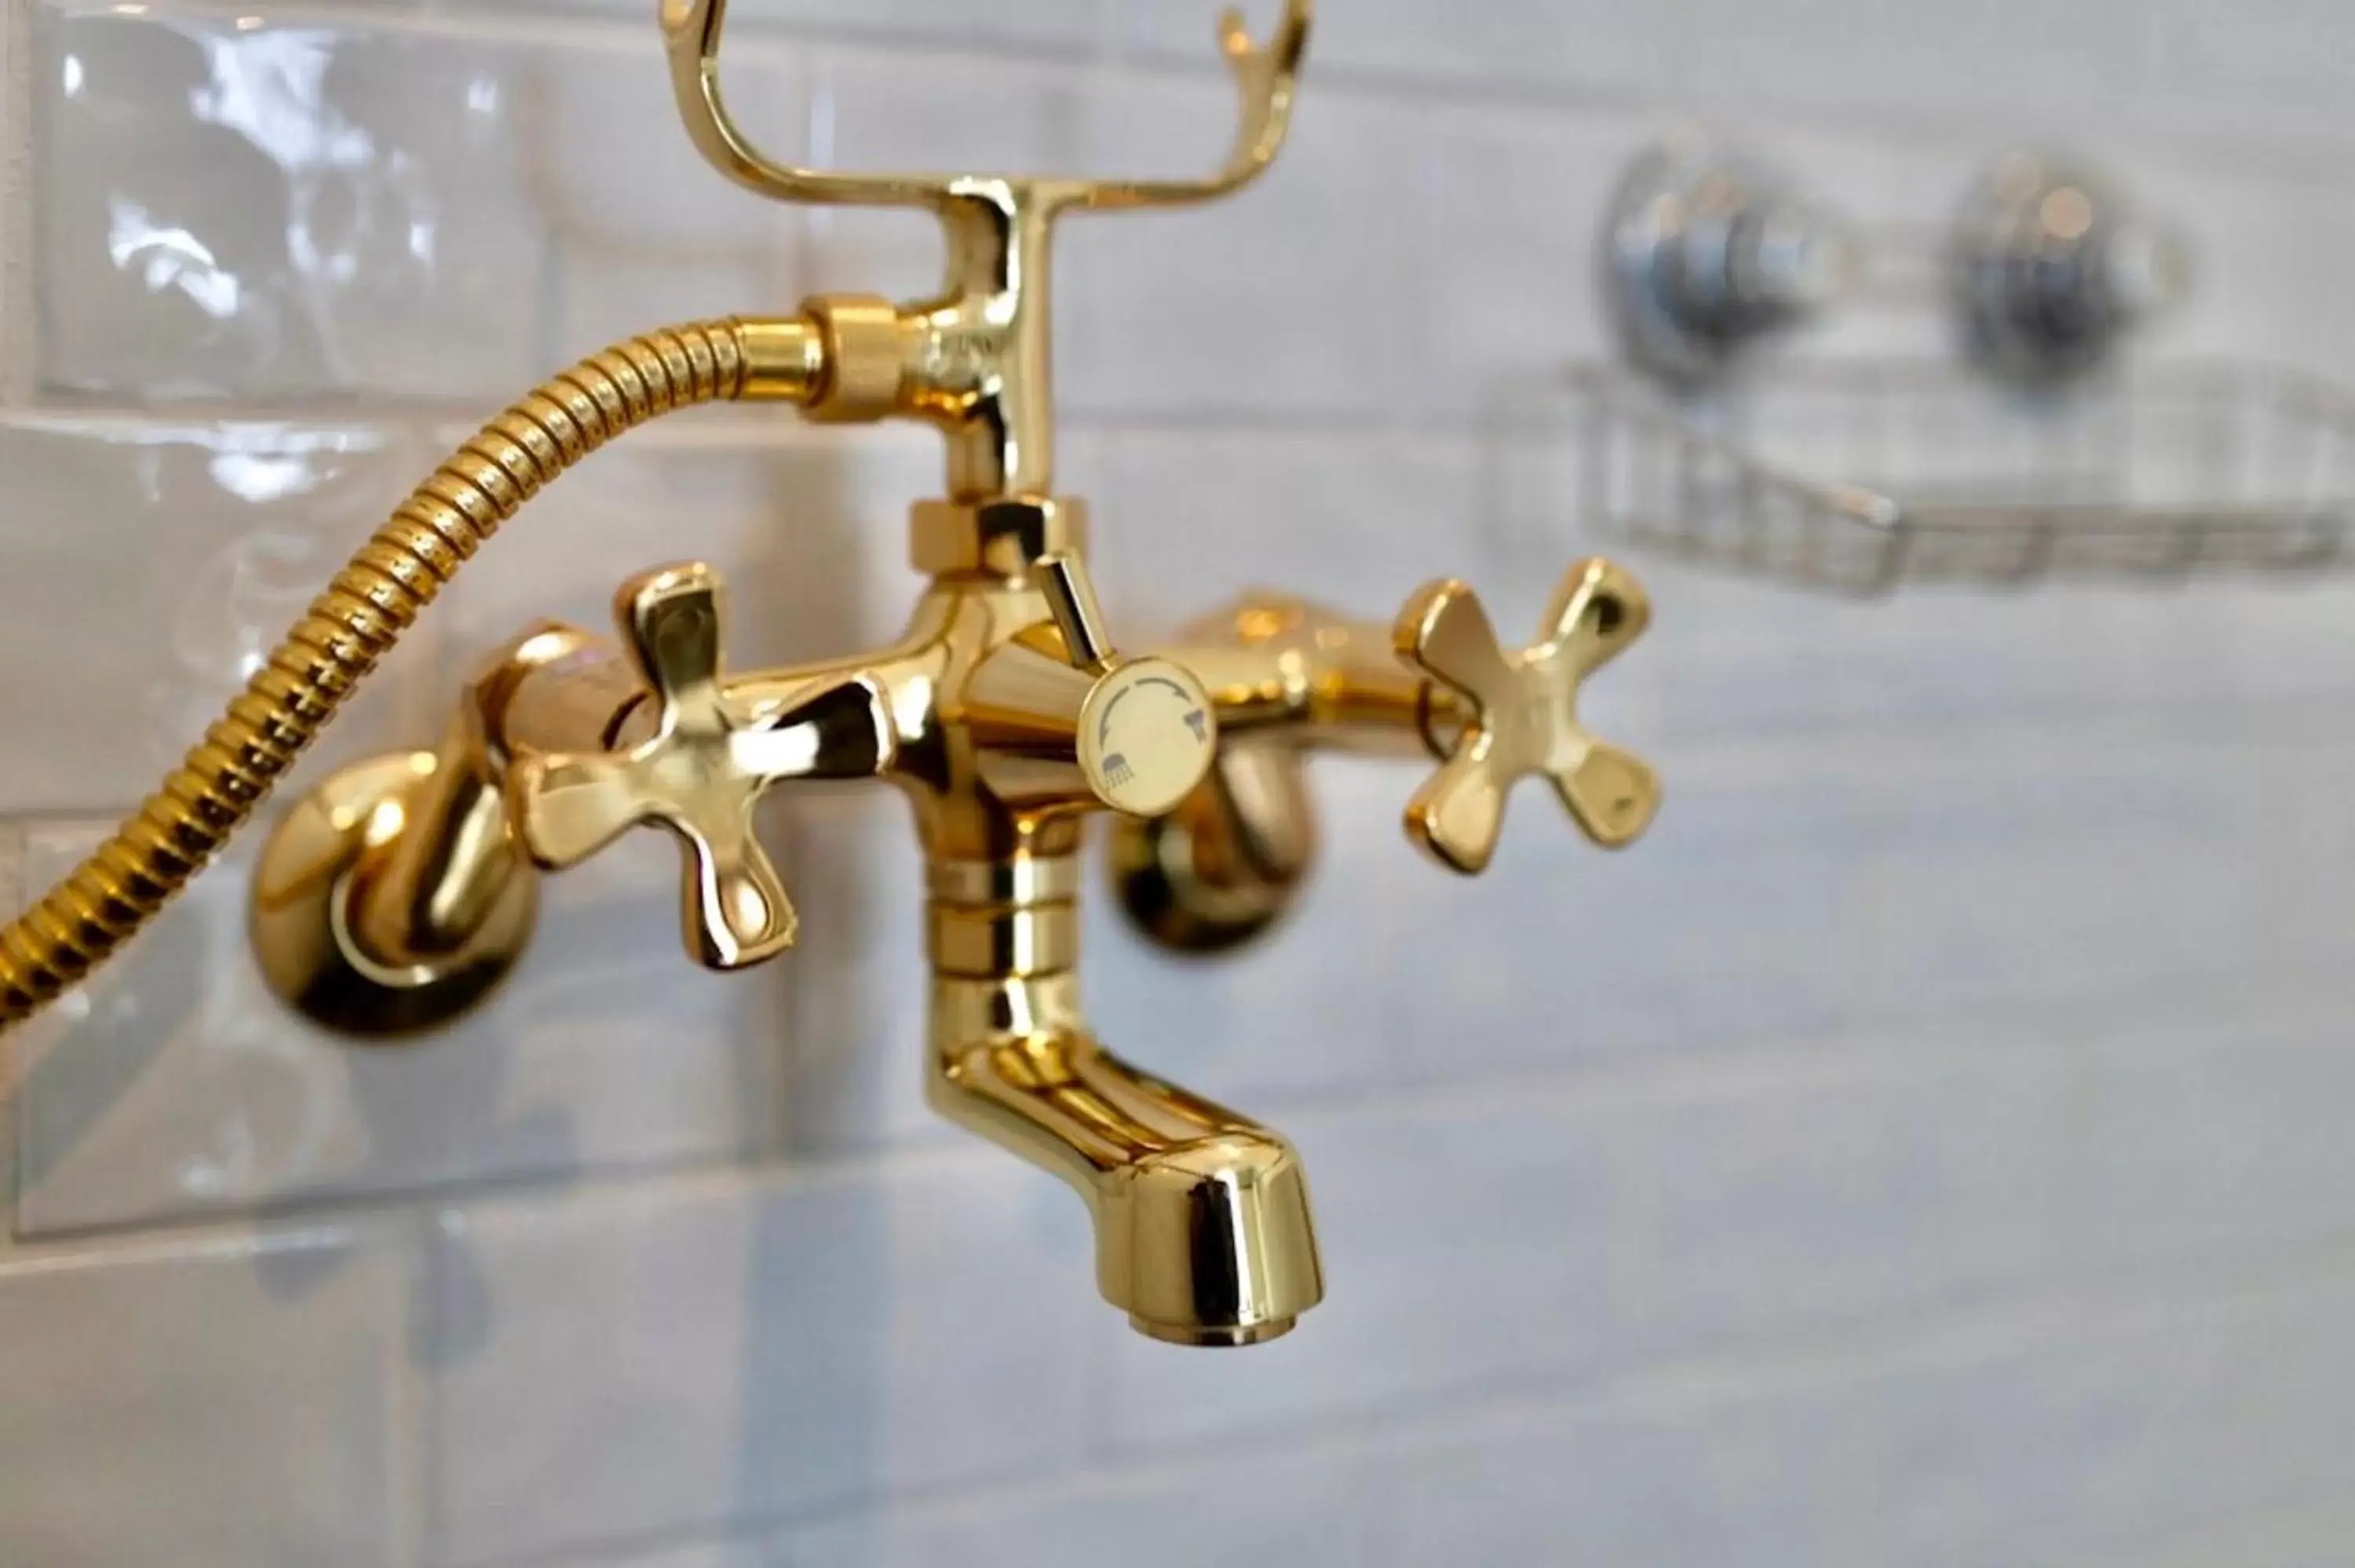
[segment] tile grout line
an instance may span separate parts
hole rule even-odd
[[[34,301],[35,206],[32,196],[33,167],[31,5],[10,2],[0,15],[0,408],[21,408],[35,400],[37,381],[37,311]]]
[[[2115,1021],[2121,997],[2151,995],[2147,980],[2061,1005],[2039,999],[1995,999],[1966,1013],[1945,1015],[1928,1034],[1914,1028],[1901,1056],[1886,1044],[1907,1021],[1860,1016],[1833,1030],[1783,1036],[1770,1042],[1738,1040],[1659,1056],[1610,1057],[1509,1067],[1472,1076],[1403,1075],[1371,1084],[1252,1093],[1273,1119],[1391,1118],[1412,1110],[1449,1118],[1538,1106],[1565,1116],[1670,1104],[1761,1086],[1918,1081],[2005,1057],[2081,1065],[2111,1049],[2119,1034],[2147,1032],[2147,1017]],[[923,1139],[807,1153],[751,1149],[557,1171],[471,1174],[423,1185],[342,1192],[313,1192],[256,1202],[16,1232],[16,1246],[32,1257],[84,1247],[203,1236],[256,1224],[293,1231],[428,1206],[619,1202],[681,1183],[837,1182],[872,1179],[885,1172],[986,1157],[987,1146],[954,1138]],[[2229,1032],[2253,981],[2266,979],[2312,981],[2336,977],[2340,967],[2320,960],[2264,974],[2228,975],[2167,995],[2165,1011],[2173,1018],[2192,1007],[2219,1032]],[[2240,1047],[2196,1043],[2185,1048],[2195,1054]],[[0,822],[0,861],[5,861],[6,822]]]
[[[28,1075],[20,1061],[22,1047],[20,1032],[0,1033],[0,1264],[23,1243],[23,1224],[17,1198],[23,1174],[18,1156],[26,1111],[20,1090]],[[24,905],[23,872],[25,849],[21,826],[14,821],[0,819],[0,920],[13,919]]]
[[[393,1407],[394,1438],[390,1556],[397,1568],[427,1568],[431,1542],[435,1473],[433,1447],[438,1394],[433,1380],[421,1368],[421,1348],[430,1341],[436,1299],[434,1287],[437,1262],[432,1234],[433,1214],[428,1207],[412,1208],[400,1228],[410,1266],[405,1333],[393,1351],[392,1365],[388,1369]]]

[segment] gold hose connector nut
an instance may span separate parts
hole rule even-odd
[[[923,323],[907,322],[890,302],[879,296],[840,294],[814,296],[802,303],[802,313],[815,324],[825,373],[806,408],[805,416],[815,423],[850,423],[879,420],[901,410],[907,404],[906,390],[925,336]]]

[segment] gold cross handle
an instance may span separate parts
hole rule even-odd
[[[1575,703],[1582,679],[1630,645],[1649,622],[1649,599],[1631,575],[1598,556],[1573,565],[1557,592],[1538,642],[1518,652],[1506,653],[1476,594],[1452,578],[1428,584],[1409,600],[1394,628],[1397,652],[1463,703],[1465,725],[1451,751],[1431,737],[1444,765],[1417,792],[1405,813],[1409,835],[1444,864],[1469,875],[1486,868],[1496,847],[1510,788],[1524,777],[1540,773],[1551,781],[1573,820],[1592,841],[1605,847],[1622,847],[1642,833],[1656,813],[1661,790],[1654,769],[1632,754],[1591,736],[1579,724]]]
[[[782,880],[754,832],[753,810],[765,790],[786,779],[874,776],[890,765],[894,746],[887,705],[877,685],[864,675],[829,682],[815,694],[775,711],[755,714],[730,696],[723,668],[724,584],[711,567],[697,563],[662,568],[625,582],[615,599],[616,623],[656,703],[654,735],[628,749],[591,754],[542,754],[521,758],[512,778],[520,837],[535,862],[553,870],[579,863],[632,826],[652,822],[671,830],[683,843],[682,923],[689,954],[709,968],[730,970],[761,962],[793,945],[797,918]]]

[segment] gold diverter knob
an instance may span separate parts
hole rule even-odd
[[[1171,810],[1201,782],[1217,753],[1217,733],[1212,700],[1195,673],[1165,657],[1123,658],[1112,650],[1086,568],[1076,556],[1058,553],[1040,559],[1036,569],[1039,588],[1060,632],[1071,667],[1095,678],[1076,715],[1073,741],[1077,762],[1091,791],[1105,805],[1131,815],[1150,816]]]
[[[1620,848],[1640,835],[1657,812],[1660,793],[1657,776],[1641,758],[1589,735],[1577,721],[1576,700],[1581,682],[1637,639],[1649,621],[1649,600],[1631,575],[1599,556],[1573,565],[1557,593],[1538,643],[1507,654],[1475,592],[1458,579],[1427,584],[1402,609],[1394,633],[1398,653],[1462,701],[1463,729],[1451,747],[1426,729],[1434,751],[1447,758],[1407,807],[1409,834],[1440,862],[1465,874],[1483,871],[1494,853],[1511,786],[1532,773],[1547,776],[1578,826],[1600,846]]]
[[[789,705],[755,712],[730,696],[723,673],[724,584],[710,567],[696,563],[656,570],[626,582],[616,595],[615,618],[635,664],[655,697],[654,734],[635,746],[607,753],[537,755],[519,760],[513,786],[520,836],[532,858],[548,870],[578,864],[632,825],[660,823],[679,837],[683,849],[682,923],[689,953],[707,967],[729,970],[760,962],[793,945],[797,920],[782,880],[753,831],[752,810],[767,789],[789,779],[868,777],[888,765],[894,747],[888,705],[874,683],[864,676],[845,677]]]

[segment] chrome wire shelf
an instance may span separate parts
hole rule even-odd
[[[2104,384],[2038,399],[2003,391],[1962,369],[1932,362],[1850,361],[1785,366],[1721,401],[1678,403],[1620,368],[1577,370],[1588,515],[1631,542],[1698,561],[1819,591],[1870,597],[1916,583],[2017,587],[2051,577],[2169,580],[2212,573],[2312,573],[2342,567],[2355,515],[2355,397],[2309,377],[2248,362],[2193,362],[2137,369]]]

